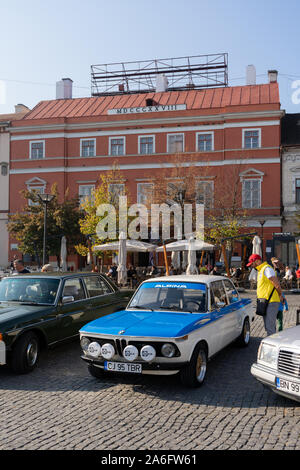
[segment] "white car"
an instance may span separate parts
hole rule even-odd
[[[169,375],[179,373],[183,384],[193,387],[201,385],[205,378],[208,359],[237,339],[242,346],[248,345],[250,338],[250,323],[254,318],[254,312],[250,299],[241,299],[233,283],[227,277],[207,275],[197,275],[191,276],[183,275],[156,278],[144,281],[139,287],[129,303],[126,309],[103,317],[87,324],[80,330],[81,344],[83,352],[82,359],[87,362],[90,373],[94,376],[101,377],[104,372],[114,372]]]
[[[276,393],[300,402],[300,324],[267,337],[262,340],[258,351],[257,362],[251,366],[251,374],[259,381],[271,389]]]

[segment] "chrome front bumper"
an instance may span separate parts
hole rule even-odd
[[[277,370],[274,370],[256,363],[251,366],[251,374],[259,381],[266,386],[272,389],[276,393],[285,397],[293,400],[300,401],[299,395],[297,395],[280,390],[282,389],[277,389],[276,384],[276,378],[292,382],[300,385],[300,380],[297,378],[285,375]]]

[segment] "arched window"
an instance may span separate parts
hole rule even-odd
[[[8,174],[8,164],[6,163],[1,163],[1,175],[3,176],[7,176]]]

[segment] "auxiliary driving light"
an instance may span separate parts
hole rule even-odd
[[[143,346],[140,352],[140,355],[143,360],[149,362],[155,358],[156,356],[156,352],[154,348],[150,345],[146,345],[144,346]]]
[[[101,347],[99,343],[95,342],[91,342],[88,346],[87,351],[90,356],[95,357],[95,358],[100,356],[101,354]]]
[[[123,357],[127,360],[131,362],[135,360],[138,356],[138,350],[135,346],[131,345],[129,345],[125,347],[123,351]]]
[[[103,358],[107,359],[111,359],[115,354],[115,350],[112,344],[108,343],[105,343],[101,348],[101,354]]]

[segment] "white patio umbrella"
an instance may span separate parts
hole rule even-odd
[[[261,241],[260,237],[256,235],[255,235],[252,241],[253,246],[252,253],[253,254],[257,254],[261,256],[262,256]]]
[[[126,236],[124,232],[120,232],[119,242],[118,265],[117,269],[118,275],[118,284],[121,285],[125,285],[127,281],[127,269],[126,265],[127,259],[126,238]]]
[[[178,240],[178,241],[166,244],[165,247],[167,251],[188,251],[189,249],[189,240],[185,239],[181,240]],[[196,238],[190,237],[194,240],[193,249],[196,251],[212,251],[215,247],[214,245],[210,244],[199,239],[194,239]],[[157,248],[156,249],[157,252],[163,252],[163,246],[161,246]]]
[[[189,240],[188,260],[188,265],[186,270],[186,274],[189,275],[195,274],[199,274],[198,269],[196,265],[196,254],[197,248],[195,248],[196,242],[195,244],[195,240],[192,236]]]
[[[171,262],[174,269],[179,269],[180,267],[180,251],[172,251],[171,258]]]
[[[60,265],[63,272],[66,272],[67,270],[67,251],[66,238],[64,235],[61,240],[61,244],[60,259]]]
[[[156,247],[156,245],[151,244],[137,240],[134,240],[126,239],[126,248],[127,252],[148,252],[155,251]],[[92,248],[94,252],[95,251],[118,251],[119,249],[119,241],[113,241],[115,242],[110,242],[100,245],[96,245]]]

